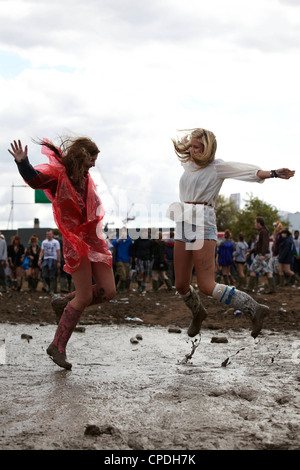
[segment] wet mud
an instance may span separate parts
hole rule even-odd
[[[117,297],[111,305],[87,309],[77,331],[73,333],[68,348],[68,358],[73,365],[71,372],[61,369],[53,363],[45,351],[55,332],[55,322],[47,296],[39,292],[32,294],[25,292],[1,300],[0,347],[0,385],[1,391],[0,450],[250,450],[297,450],[300,446],[300,343],[298,298],[300,290],[291,288],[289,295],[284,291],[266,302],[277,304],[262,334],[255,341],[250,335],[249,319],[241,315],[206,302],[210,312],[200,335],[192,340],[186,333],[190,317],[174,292],[161,292],[153,299],[153,293],[142,298],[134,292]],[[15,314],[20,309],[18,322]]]

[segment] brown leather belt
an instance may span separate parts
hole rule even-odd
[[[209,205],[209,206],[211,205],[206,202],[183,202],[186,204],[201,205]]]

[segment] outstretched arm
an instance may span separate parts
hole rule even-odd
[[[20,140],[18,140],[18,144],[15,140],[11,145],[11,150],[7,151],[15,158],[15,162],[17,165],[20,174],[27,183],[35,178],[40,172],[36,171],[30,163],[28,157],[28,148],[26,144],[24,151]]]
[[[294,176],[295,172],[296,171],[290,170],[287,168],[280,168],[282,169],[267,171],[259,170],[257,173],[258,177],[262,179],[274,178],[289,179]]]
[[[41,173],[32,166],[29,161],[28,156],[28,149],[27,144],[24,149],[20,140],[18,142],[14,141],[11,145],[11,150],[7,151],[14,157],[20,174],[27,184],[34,189],[44,190],[45,189],[49,189],[54,197],[56,192],[57,186],[57,180],[53,179],[52,177],[45,174]]]
[[[18,162],[19,163],[27,158],[28,148],[27,144],[24,149],[24,151],[22,145],[22,144],[20,140],[18,140],[18,144],[15,140],[12,144],[11,142],[11,147],[12,151],[8,149],[8,152],[15,158],[16,162]]]

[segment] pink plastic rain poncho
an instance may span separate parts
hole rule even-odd
[[[80,193],[76,191],[66,173],[66,169],[54,152],[44,145],[41,152],[49,158],[49,164],[42,164],[35,166],[36,170],[47,176],[51,179],[57,181],[57,188],[54,196],[49,189],[43,189],[46,195],[52,204],[54,219],[63,237],[63,252],[65,263],[64,270],[68,273],[72,274],[79,266],[82,258],[86,256],[92,262],[100,262],[112,266],[112,258],[111,253],[103,237],[102,230],[102,223],[105,212],[100,199],[96,192],[96,188],[91,176],[87,173],[85,187],[84,191]]]

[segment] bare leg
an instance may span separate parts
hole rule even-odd
[[[254,338],[258,335],[262,328],[264,319],[269,310],[268,307],[259,304],[247,294],[238,290],[236,290],[234,286],[226,286],[221,284],[217,284],[214,280],[214,266],[215,244],[217,242],[210,240],[205,240],[202,249],[192,251],[196,272],[199,290],[206,295],[211,296],[220,302],[241,310],[250,315],[253,326],[251,334]],[[192,330],[194,334],[198,333],[200,329],[197,331],[198,322],[194,322],[195,326]]]
[[[91,274],[87,276],[88,283],[87,290],[92,289],[92,298],[90,302],[87,306],[93,305],[107,301],[115,297],[116,293],[115,281],[113,271],[111,268],[103,263],[91,263]],[[75,298],[77,293],[77,288],[75,291],[63,297],[55,297],[51,303],[53,310],[55,311],[57,322],[59,322],[61,316],[67,304]],[[97,284],[91,286],[92,276]],[[80,276],[78,282],[81,286]],[[74,281],[75,287],[77,282]],[[72,274],[74,280],[74,274],[73,275]],[[75,277],[77,277],[76,273]]]
[[[183,242],[175,240],[174,249],[174,259],[175,281],[175,285],[178,292],[182,295],[186,295],[189,291],[191,278],[193,267],[193,250],[186,250],[186,244]]]
[[[199,289],[203,294],[211,296],[216,284],[215,279],[215,252],[216,242],[213,240],[204,240],[203,248],[197,250],[193,250],[193,258],[197,279]]]
[[[191,311],[193,315],[192,320],[188,328],[187,332],[190,337],[192,337],[199,333],[202,322],[206,317],[207,313],[198,295],[190,284],[194,262],[193,257],[193,250],[187,250],[185,242],[175,241],[175,254],[174,258],[175,262],[174,264],[175,270],[175,280],[176,288],[186,305]]]
[[[75,296],[67,303],[60,320],[53,341],[47,350],[47,352],[52,358],[56,364],[69,370],[73,366],[66,361],[66,354],[65,352],[67,344],[79,320],[81,314],[85,307],[91,304],[95,294],[99,301],[107,301],[115,295],[115,287],[113,274],[111,269],[102,263],[95,263],[91,264],[87,258],[84,258],[79,267],[73,274],[73,281],[75,285]],[[92,275],[96,282],[96,289],[93,290],[92,281]]]

